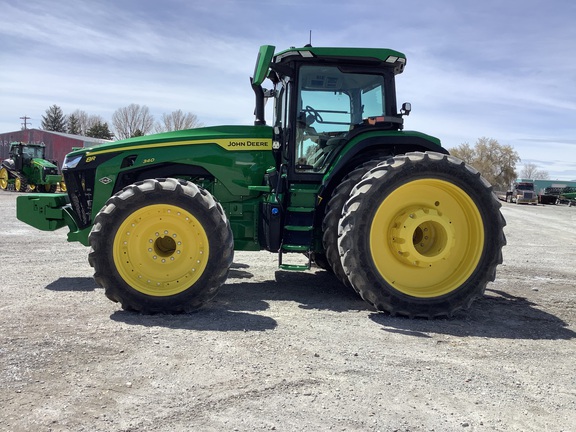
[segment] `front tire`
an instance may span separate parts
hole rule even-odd
[[[412,317],[424,317],[451,316],[455,311],[468,308],[473,300],[483,295],[487,283],[494,280],[497,265],[502,262],[502,248],[506,243],[503,231],[505,222],[499,210],[500,205],[490,186],[477,171],[458,159],[448,155],[431,152],[421,153],[414,152],[390,159],[371,170],[354,189],[345,206],[340,224],[340,236],[339,244],[343,267],[354,289],[368,302],[381,311]]]
[[[26,192],[28,187],[28,183],[26,179],[22,177],[16,177],[14,185],[16,193],[17,192],[22,192],[22,193]]]
[[[214,297],[226,278],[233,259],[233,238],[231,229],[221,205],[205,190],[190,182],[170,179],[150,179],[130,185],[110,198],[96,217],[89,238],[91,249],[88,260],[95,271],[94,279],[105,289],[106,296],[113,301],[121,303],[123,309],[139,311],[145,313],[176,313],[187,312],[197,309]]]
[[[42,185],[38,185],[37,188],[38,192],[51,193],[55,193],[57,189],[57,185],[55,184],[44,184]]]

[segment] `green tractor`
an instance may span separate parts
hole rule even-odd
[[[488,282],[495,278],[497,264],[501,263],[505,222],[490,186],[475,169],[448,154],[438,139],[423,133],[403,130],[403,117],[411,111],[407,102],[398,111],[394,78],[405,70],[406,57],[391,49],[301,47],[276,53],[273,46],[261,46],[251,84],[256,96],[254,125],[210,127],[138,137],[69,153],[62,169],[68,189],[67,195],[39,194],[17,197],[17,217],[42,231],[69,226],[68,240],[90,246],[88,260],[107,296],[125,309],[149,313],[177,313],[195,310],[213,298],[227,277],[235,250],[248,251],[267,250],[279,255],[279,268],[287,270],[307,270],[314,263],[330,272],[378,310],[410,317],[450,316],[482,295]],[[273,99],[273,125],[265,124],[265,100]],[[273,86],[269,90],[261,86],[267,78]]]
[[[35,191],[49,193],[55,193],[59,185],[64,192],[65,188],[62,177],[59,173],[56,164],[45,159],[45,146],[43,143],[37,144],[28,144],[20,142],[14,142],[10,144],[9,158],[3,161],[0,170],[0,188],[4,190],[8,190],[10,185],[13,185],[13,190],[20,192],[25,192],[29,189]]]

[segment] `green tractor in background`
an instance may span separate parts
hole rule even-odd
[[[11,184],[16,192],[25,192],[28,190],[49,193],[53,193],[57,191],[58,187],[64,192],[66,191],[65,185],[55,163],[45,159],[45,146],[43,143],[37,144],[27,144],[20,142],[14,142],[10,144],[9,158],[3,161],[0,170],[0,188],[7,191]]]
[[[403,130],[404,116],[410,114],[410,103],[397,108],[395,77],[404,71],[406,56],[390,49],[301,47],[275,53],[274,46],[262,46],[251,83],[256,96],[255,125],[209,127],[134,138],[69,153],[62,168],[69,194],[37,194],[17,197],[17,218],[44,231],[69,226],[68,240],[90,246],[89,261],[108,298],[121,304],[124,309],[150,313],[175,313],[195,310],[213,298],[227,277],[234,251],[268,250],[279,255],[279,268],[287,270],[308,270],[313,263],[333,273],[336,279],[356,292],[379,311],[411,317],[449,316],[483,295],[487,283],[494,280],[497,266],[502,260],[504,218],[491,187],[475,169],[448,154],[437,138],[418,132]],[[274,100],[272,126],[265,124],[265,99]],[[273,84],[270,90],[261,86],[267,78]]]

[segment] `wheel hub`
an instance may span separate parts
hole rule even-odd
[[[176,294],[194,283],[202,274],[207,264],[208,248],[208,240],[207,235],[199,221],[189,212],[170,205],[151,205],[136,211],[119,227],[115,240],[115,249],[114,258],[120,274],[132,287],[146,294],[164,296]]]
[[[394,189],[380,204],[372,220],[370,235],[370,252],[378,272],[393,287],[404,294],[420,298],[430,298],[447,294],[459,288],[475,269],[482,255],[484,240],[483,222],[477,206],[469,195],[454,183],[434,178],[427,178],[410,181]]]
[[[455,243],[455,235],[451,220],[435,208],[415,207],[406,210],[397,216],[394,221],[391,234],[392,247],[397,253],[397,258],[401,261],[412,266],[427,268],[432,266],[436,263],[447,259],[453,250]]]
[[[156,263],[163,264],[174,261],[177,257],[181,255],[182,251],[181,252],[182,241],[178,239],[178,235],[175,233],[171,233],[167,230],[164,230],[162,235],[160,232],[155,232],[148,240],[149,247],[147,249],[149,259],[150,258]]]

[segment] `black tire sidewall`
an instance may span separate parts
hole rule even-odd
[[[336,277],[347,287],[353,289],[342,265],[340,253],[338,249],[338,225],[342,215],[342,211],[346,202],[349,198],[351,192],[363,176],[385,159],[383,156],[381,159],[376,159],[364,162],[356,167],[345,176],[334,190],[326,207],[324,218],[322,223],[323,231],[323,246],[326,252],[326,259],[333,271]]]
[[[496,264],[501,262],[501,232],[503,224],[496,222],[501,219],[499,204],[492,193],[491,189],[475,171],[449,160],[447,156],[427,158],[420,161],[413,161],[407,158],[399,159],[400,163],[382,164],[373,170],[357,185],[345,207],[345,214],[350,206],[355,206],[354,227],[341,240],[340,245],[345,269],[352,284],[365,300],[382,310],[405,315],[431,317],[441,315],[449,315],[455,310],[468,307],[472,301],[483,293],[487,280],[494,280]],[[484,232],[484,243],[478,264],[472,273],[462,285],[449,293],[435,298],[419,298],[410,296],[399,291],[386,282],[378,270],[370,251],[370,232],[373,219],[382,202],[399,187],[419,179],[435,179],[447,181],[461,189],[472,198],[481,216]],[[341,220],[341,231],[345,231],[345,226],[351,215],[346,213]],[[365,189],[368,184],[372,185],[364,194],[354,194],[358,191]],[[358,257],[350,259],[350,251]],[[370,177],[374,174],[379,177],[377,181]]]
[[[124,189],[109,200],[107,205],[113,205],[114,209],[109,213],[104,212],[107,206],[95,218],[95,226],[99,225],[97,231],[94,227],[89,238],[92,249],[90,256],[92,265],[96,271],[96,277],[106,290],[106,294],[111,300],[120,302],[124,309],[135,310],[147,313],[164,312],[182,312],[196,309],[214,297],[219,287],[225,278],[233,256],[233,251],[230,247],[231,230],[220,206],[209,194],[192,183],[179,185],[199,190],[192,197],[184,193],[180,187],[173,190],[156,187],[153,191],[142,191],[138,188],[139,182]],[[115,238],[122,223],[136,211],[155,204],[171,205],[182,209],[190,213],[198,220],[208,237],[209,255],[206,267],[198,280],[187,289],[177,294],[164,297],[147,295],[130,286],[117,271],[114,259],[113,247]],[[130,187],[135,194],[125,199],[121,199],[120,195]]]

